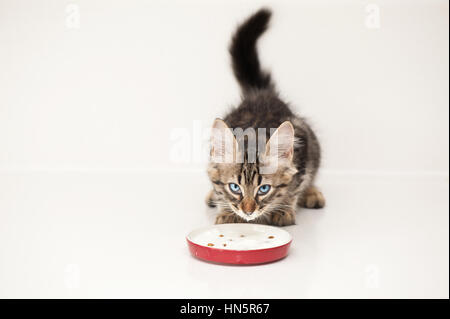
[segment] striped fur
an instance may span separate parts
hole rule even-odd
[[[261,9],[239,26],[233,37],[230,48],[233,70],[242,90],[242,102],[224,117],[222,124],[226,129],[247,128],[266,128],[265,141],[272,137],[270,129],[280,128],[287,120],[292,128],[296,143],[292,143],[292,154],[288,153],[283,161],[278,164],[275,171],[268,173],[261,170],[263,160],[269,146],[269,141],[262,150],[249,149],[244,141],[238,151],[244,153],[243,162],[238,161],[225,163],[210,161],[208,168],[208,173],[213,189],[207,197],[207,205],[219,208],[220,212],[215,223],[224,223],[245,222],[271,224],[280,226],[295,224],[295,212],[297,205],[313,208],[321,208],[325,203],[323,195],[312,185],[320,163],[320,146],[314,133],[304,119],[293,113],[288,105],[279,97],[269,73],[261,70],[256,50],[257,38],[266,30],[271,13],[268,9]],[[257,190],[263,185],[270,185],[270,191],[262,196]],[[233,193],[230,187],[230,182],[239,185],[241,190],[240,194]],[[249,160],[251,151],[256,153],[256,161]]]

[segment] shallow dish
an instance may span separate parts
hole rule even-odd
[[[282,258],[287,255],[292,239],[291,235],[283,229],[267,225],[249,224],[228,224],[214,225],[198,229],[193,231],[186,236],[189,249],[192,255],[198,258],[205,260],[219,263],[240,264],[255,264],[271,262]]]

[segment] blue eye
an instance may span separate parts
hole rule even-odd
[[[260,195],[264,195],[268,193],[271,187],[271,186],[266,184],[261,186],[260,187],[258,191],[259,196]]]
[[[233,183],[230,183],[229,186],[230,190],[234,193],[236,194],[240,194],[241,193],[241,189],[240,188],[237,184]]]

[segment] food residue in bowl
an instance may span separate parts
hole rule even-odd
[[[270,236],[267,238],[272,239],[274,238],[274,236]]]
[[[212,243],[209,243],[206,245],[211,247],[215,245]]]

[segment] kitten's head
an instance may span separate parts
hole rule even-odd
[[[288,192],[288,188],[293,176],[297,171],[293,163],[294,139],[294,128],[289,121],[283,122],[265,143],[266,135],[253,130],[237,136],[232,131],[222,120],[218,119],[214,123],[211,138],[211,158],[208,169],[208,174],[214,186],[216,200],[214,204],[224,210],[233,212],[246,221],[256,220],[267,216],[267,212],[282,211],[292,204],[292,196]]]

